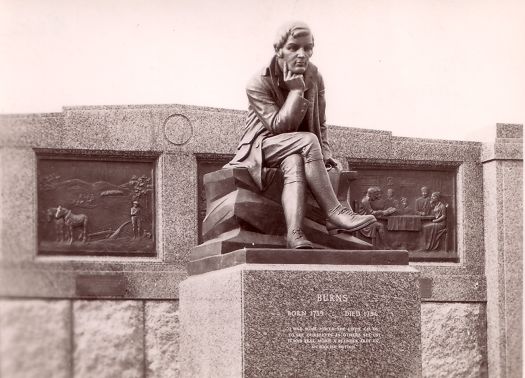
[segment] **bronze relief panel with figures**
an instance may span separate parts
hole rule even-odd
[[[359,172],[357,179],[350,183],[350,201],[354,211],[363,214],[373,214],[377,219],[376,223],[356,233],[358,237],[373,244],[376,249],[408,249],[411,261],[458,261],[456,242],[456,205],[455,188],[456,166],[410,166],[402,165],[385,167],[378,165],[350,162],[349,166]]]
[[[141,256],[155,256],[155,164],[157,156],[142,154],[137,156],[100,154],[91,152],[87,154],[75,153],[53,153],[37,151],[38,254],[43,255]]]

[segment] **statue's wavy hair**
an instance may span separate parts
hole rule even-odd
[[[294,22],[289,22],[283,25],[278,29],[273,45],[274,49],[276,53],[284,46],[290,35],[294,37],[299,37],[305,35],[312,35],[312,42],[314,38],[310,28],[306,23],[299,21],[292,21]]]

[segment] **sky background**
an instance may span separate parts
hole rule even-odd
[[[0,0],[0,113],[25,113],[60,112],[63,106],[135,104],[185,104],[246,110],[245,85],[250,76],[267,63],[273,55],[272,44],[276,30],[285,21],[297,19],[306,21],[312,28],[316,44],[312,60],[322,72],[327,89],[327,119],[329,124],[391,131],[397,136],[488,141],[495,137],[495,123],[525,123],[525,0],[350,0],[344,1],[242,0],[172,0],[130,1]]]

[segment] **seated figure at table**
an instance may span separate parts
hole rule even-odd
[[[374,215],[375,217],[388,216],[397,210],[393,208],[384,209],[384,203],[380,198],[381,189],[375,186],[368,189],[366,194],[361,201],[361,205],[359,213],[363,215]],[[359,231],[364,236],[372,239],[372,244],[376,247],[381,247],[389,249],[385,241],[385,227],[381,222],[377,221]]]
[[[415,204],[415,210],[417,215],[426,216],[426,215],[430,215],[431,207],[430,202],[430,198],[428,197],[429,191],[428,187],[424,186],[421,189],[421,197],[417,198]]]
[[[411,215],[415,212],[413,210],[410,206],[408,202],[408,198],[406,197],[401,197],[398,207],[398,209],[396,213],[400,215]]]
[[[394,191],[392,188],[388,188],[390,189],[387,189],[387,196],[384,200],[384,207],[387,208],[388,208],[392,207],[398,209],[400,206],[400,202],[394,196]]]
[[[430,199],[431,213],[434,218],[429,224],[425,224],[422,229],[424,241],[424,250],[429,251],[438,250],[441,239],[446,235],[447,231],[446,218],[447,220],[447,205],[442,201],[440,192],[433,192]]]
[[[387,216],[396,212],[396,208],[392,206],[387,206],[387,204],[381,197],[381,190],[378,186],[375,186],[368,188],[367,193],[361,201],[361,214],[370,214],[376,217],[381,216]]]

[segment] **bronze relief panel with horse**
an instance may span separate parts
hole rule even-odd
[[[92,155],[39,153],[37,162],[38,185],[37,189],[38,203],[38,253],[42,255],[151,256],[156,255],[155,242],[155,168],[156,156],[127,157],[99,154]]]

